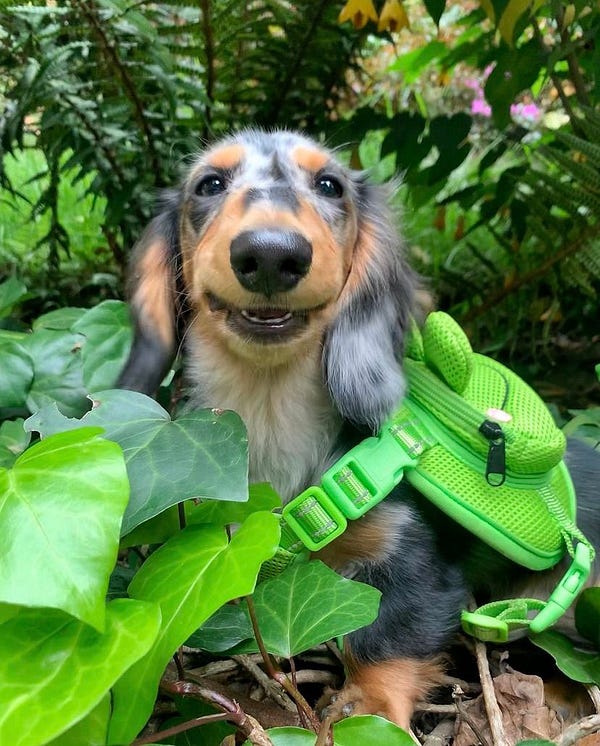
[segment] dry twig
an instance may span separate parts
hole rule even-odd
[[[479,674],[481,682],[483,698],[492,736],[493,746],[509,746],[505,733],[500,709],[496,697],[494,689],[493,680],[489,669],[489,665],[485,643],[476,640],[475,645],[475,652]]]
[[[584,718],[565,730],[559,742],[559,746],[572,746],[581,739],[592,734],[600,732],[600,715],[596,714]]]

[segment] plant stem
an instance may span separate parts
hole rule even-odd
[[[253,600],[250,595],[246,597],[249,614],[257,644],[265,665],[266,670],[270,677],[279,683],[296,704],[301,718],[304,715],[307,719],[310,726],[317,734],[320,728],[320,722],[314,711],[303,696],[288,678],[284,672],[280,670],[270,654],[268,653],[259,629]]]
[[[175,735],[197,727],[215,722],[226,721],[230,716],[226,713],[219,713],[211,715],[201,716],[148,736],[137,739],[132,743],[132,746],[141,746],[158,742]]]
[[[219,693],[195,683],[179,680],[175,681],[163,679],[160,685],[161,690],[169,694],[198,699],[210,703],[227,714],[226,719],[234,724],[239,731],[255,746],[273,746],[269,737],[260,724],[252,717],[243,711],[238,703]]]

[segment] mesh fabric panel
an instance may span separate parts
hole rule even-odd
[[[407,471],[408,481],[414,481],[415,474],[419,476],[418,488],[430,499],[473,533],[491,544],[509,558],[522,563],[524,553],[531,552],[550,566],[562,556],[565,548],[559,525],[547,508],[542,495],[535,489],[509,486],[493,487],[487,483],[484,476],[469,468],[438,444],[423,454],[417,469]],[[550,485],[566,512],[572,515],[568,487],[559,470],[554,469],[550,478]],[[424,489],[423,480],[433,486],[432,490]],[[494,534],[499,532],[494,541],[490,541],[490,528]],[[525,564],[539,570],[534,561]]]

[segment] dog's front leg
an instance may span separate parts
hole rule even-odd
[[[321,714],[334,720],[353,714],[380,714],[407,730],[416,703],[426,698],[429,691],[441,682],[443,671],[441,653],[459,627],[460,611],[464,608],[467,596],[466,585],[460,568],[441,556],[432,533],[416,512],[410,511],[403,519],[401,530],[393,532],[391,543],[389,532],[382,539],[384,555],[381,559],[361,561],[355,578],[378,588],[382,593],[379,615],[375,622],[347,636],[345,641],[346,685],[340,692],[329,693],[329,701],[320,701]],[[361,526],[358,522],[352,526],[352,542],[356,548],[360,545]],[[371,542],[373,538],[373,520],[368,527]],[[332,562],[333,553],[323,558]]]

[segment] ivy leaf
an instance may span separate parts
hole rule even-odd
[[[24,408],[34,375],[32,358],[22,342],[14,339],[12,333],[9,338],[0,339],[0,357],[2,361],[0,368],[0,408],[6,409],[15,408]]]
[[[273,654],[285,657],[291,657],[327,640],[348,633],[373,622],[377,616],[381,594],[378,590],[368,585],[343,578],[318,560],[305,563],[296,563],[280,575],[259,585],[253,596],[258,625],[267,649]],[[254,641],[250,647],[257,651]]]
[[[58,331],[71,331],[73,326],[88,310],[84,308],[74,307],[64,307],[49,312],[40,316],[32,322],[32,328],[34,332],[44,329]]]
[[[131,496],[123,520],[122,535],[128,534],[137,526],[179,502],[194,497],[236,501],[247,501],[247,438],[244,426],[238,415],[230,411],[198,410],[187,413],[175,420],[153,399],[137,392],[116,390],[90,394],[95,406],[78,421],[62,417],[55,406],[47,407],[26,421],[26,428],[39,431],[43,437],[52,432],[85,425],[102,427],[106,437],[122,445],[131,487]]]
[[[13,421],[5,421],[0,426],[0,467],[8,467],[12,465],[16,459],[28,446],[31,438],[30,433],[26,432],[23,427],[24,419],[20,418]]]
[[[108,605],[106,613],[106,630],[101,633],[59,611],[48,609],[25,609],[3,625],[0,637],[0,743],[12,746],[28,746],[45,743],[71,728],[104,700],[110,687],[126,670],[150,649],[159,628],[160,617],[157,605],[128,599],[119,599]]]
[[[268,511],[282,507],[281,499],[271,485],[266,483],[258,483],[249,485],[249,497],[247,502],[241,503],[228,502],[205,501],[196,506],[192,505],[186,515],[188,524],[211,523],[222,525],[241,522],[253,512],[262,511]]]
[[[87,390],[92,391],[110,388],[114,385],[122,368],[126,361],[132,341],[132,330],[128,306],[121,301],[107,300],[86,312],[72,327],[72,331],[83,335],[86,341],[82,348],[83,380]]]
[[[73,726],[48,743],[47,746],[105,746],[107,737],[108,725],[111,709],[111,700],[110,693],[107,693],[98,704],[82,719]]]
[[[581,635],[589,640],[600,650],[600,587],[591,587],[584,590],[578,598],[575,608],[575,623],[577,630]]]
[[[48,607],[65,611],[101,631],[104,625],[105,605],[104,599],[118,550],[119,529],[129,490],[123,455],[118,445],[98,437],[98,429],[88,428],[52,436],[30,448],[18,458],[11,470],[0,468],[0,525],[4,543],[0,584],[0,602],[32,607]]]
[[[364,744],[385,744],[385,746],[414,746],[414,742],[408,733],[395,724],[381,717],[372,715],[350,717],[334,724],[333,731],[335,746],[364,746]],[[267,732],[274,746],[314,746],[316,742],[316,736],[314,732],[295,727],[270,728]],[[246,741],[243,746],[250,746],[250,742]]]
[[[216,653],[221,653],[232,648],[245,641],[253,638],[253,628],[246,611],[241,605],[224,605],[214,614],[195,632],[188,639],[185,645]]]
[[[550,654],[554,658],[559,669],[572,680],[582,683],[600,685],[600,652],[589,652],[576,648],[571,640],[557,631],[549,630],[529,637],[533,643]]]
[[[109,734],[110,743],[129,743],[138,733],[151,713],[160,678],[174,651],[221,606],[231,600],[252,593],[261,564],[274,554],[279,538],[279,518],[273,514],[261,512],[252,514],[228,542],[225,529],[214,526],[189,526],[168,541],[148,558],[135,577],[128,591],[133,598],[156,602],[160,606],[162,617],[161,629],[152,650],[129,670],[116,684],[113,694],[114,709]]]
[[[83,383],[82,372],[81,347],[84,339],[81,335],[46,329],[42,329],[30,335],[22,342],[33,361],[33,379],[27,399],[27,405],[30,411],[34,412],[56,400],[66,416],[80,416],[85,409],[86,393]]]

